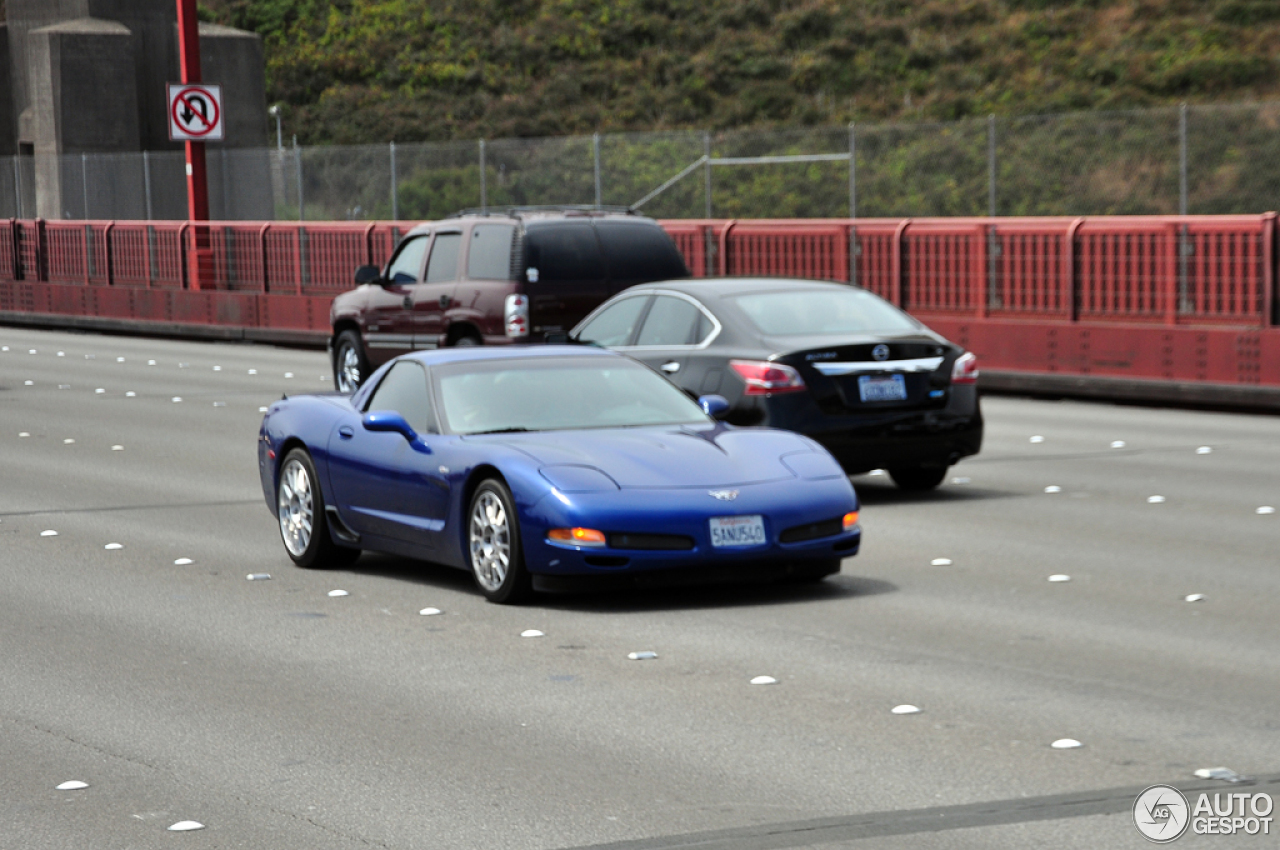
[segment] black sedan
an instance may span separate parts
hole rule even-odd
[[[603,303],[570,333],[571,340],[620,350],[660,371],[692,396],[722,394],[732,405],[725,418],[732,424],[772,426],[806,434],[828,449],[850,475],[884,467],[899,487],[910,490],[931,490],[944,480],[949,466],[981,449],[983,426],[976,384],[978,373],[976,358],[872,293],[855,286],[807,280],[770,278],[705,278],[650,283],[632,287]]]

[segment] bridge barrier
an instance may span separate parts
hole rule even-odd
[[[1276,215],[1042,218],[662,220],[695,275],[780,275],[853,282],[876,292],[979,355],[985,387],[1280,407],[1280,299],[1277,295]],[[0,220],[0,322],[91,327],[198,337],[241,338],[320,344],[327,337],[329,301],[350,286],[355,266],[384,263],[409,224],[397,222],[277,223]]]

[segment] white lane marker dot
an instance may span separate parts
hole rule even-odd
[[[124,451],[124,446],[122,445],[111,445],[111,451]]]
[[[443,613],[441,609],[431,607],[420,609],[419,614],[423,616],[431,616],[438,615]]]
[[[776,684],[778,680],[773,677],[764,675],[754,677],[750,680],[750,684],[755,685],[769,685]]]
[[[96,355],[92,354],[85,354],[84,357],[85,360],[94,360],[96,359]]]
[[[931,561],[931,566],[949,566],[953,563],[951,559],[947,558],[936,558]]]
[[[75,439],[73,438],[68,438],[63,440],[64,445],[70,445],[75,443]]]
[[[921,713],[921,709],[915,705],[903,704],[894,707],[890,712],[896,715],[907,715]]]
[[[258,412],[263,413],[264,413],[268,412],[268,408],[266,407],[259,407]]]
[[[1184,601],[1192,603],[1202,601],[1206,598],[1204,594],[1198,593],[1194,593],[1184,597]]]
[[[1207,455],[1213,452],[1212,447],[1208,446],[1201,446],[1196,449],[1196,455]]]
[[[51,530],[43,530],[40,535],[42,537],[53,537],[58,536],[58,531],[49,529]]]
[[[137,393],[134,391],[128,391],[124,394],[126,398],[132,398],[136,397]]]
[[[29,355],[36,355],[39,351],[35,349],[31,349],[27,351]]]
[[[34,384],[35,383],[31,380],[25,380],[24,382],[24,386],[33,386]]]
[[[649,660],[658,658],[658,653],[651,651],[639,651],[628,653],[628,660]]]
[[[94,392],[96,393],[94,394],[105,394],[106,391],[105,388],[96,388]]]
[[[212,371],[216,372],[220,372],[223,368],[219,365],[216,365],[212,367]]]
[[[221,407],[225,407],[227,403],[223,402],[213,402],[212,406],[216,408]]]
[[[189,368],[189,364],[180,362],[177,366],[181,369]]]
[[[340,589],[331,590],[327,595],[332,598],[343,597],[350,595],[347,591]]]
[[[28,432],[19,432],[18,437],[21,438],[25,438],[30,437],[30,433]]]
[[[1113,449],[1120,449],[1126,447],[1126,442],[1122,440],[1116,440],[1111,442],[1110,447]]]
[[[172,402],[175,403],[179,403],[183,401],[182,397],[181,397],[176,396],[172,398]]]
[[[183,557],[185,558],[179,558],[174,561],[174,565],[182,566],[189,565],[194,563],[192,559]]]
[[[59,384],[58,387],[59,390],[63,390],[70,389],[72,385],[66,384]]]
[[[248,375],[257,375],[259,370],[255,369],[248,369]]]
[[[125,362],[125,358],[123,357],[117,357],[115,362],[121,363]]]
[[[103,549],[110,551],[119,550],[123,548],[123,545],[118,543],[113,542],[105,545]]]
[[[153,366],[157,365],[157,361],[153,360],[148,360],[147,363],[148,366]]]
[[[245,578],[249,581],[255,581],[270,580],[272,575],[264,573],[259,573],[257,574],[248,574]]]
[[[971,483],[971,479],[968,477],[956,477],[951,479],[951,483],[959,485],[966,485]]]
[[[291,372],[287,372],[283,374],[286,379],[290,379],[294,377],[293,373]]]
[[[200,830],[206,827],[199,822],[187,820],[178,822],[168,827],[168,831],[182,832]]]
[[[65,352],[63,351],[58,351],[56,355],[58,357],[65,357]]]
[[[70,790],[80,790],[89,787],[87,783],[77,780],[71,780],[62,783],[56,786],[55,790],[65,791]]]
[[[1268,506],[1264,505],[1257,508],[1255,512],[1259,515],[1268,515],[1276,513],[1276,508],[1273,506]]]
[[[1082,747],[1083,745],[1080,741],[1068,738],[1059,739],[1052,742],[1051,747],[1055,749],[1070,749]]]
[[[1164,496],[1160,495],[1155,495],[1147,497],[1147,502],[1150,504],[1157,504],[1164,503],[1166,500]]]
[[[1230,782],[1237,782],[1241,777],[1235,771],[1225,767],[1215,767],[1213,768],[1204,768],[1195,770],[1194,774],[1197,778],[1222,780]]]
[[[543,637],[544,633],[542,631],[534,629],[529,629],[521,632],[521,637],[530,638]]]
[[[1034,444],[1042,443],[1045,441],[1045,437],[1041,435],[1035,435],[1031,436],[1029,441]]]
[[[1044,492],[1047,494],[1054,494],[1062,492],[1062,488],[1057,485],[1049,485],[1044,488]]]
[[[1071,580],[1069,575],[1063,574],[1055,574],[1048,577],[1049,582],[1057,583],[1068,582]]]

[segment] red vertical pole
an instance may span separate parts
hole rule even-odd
[[[181,80],[185,84],[202,83],[196,0],[177,0]],[[209,217],[208,183],[206,167],[205,146],[203,142],[187,141],[185,145],[189,219],[194,222],[207,222]],[[208,227],[197,226],[192,228],[193,249],[189,256],[191,267],[190,284],[192,289],[213,288],[213,261]]]

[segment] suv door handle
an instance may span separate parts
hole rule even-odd
[[[403,307],[406,309],[413,309],[413,302],[411,296],[406,295],[403,300]]]
[[[659,366],[662,371],[668,374],[674,374],[680,370],[681,364],[677,361],[670,361]]]
[[[451,298],[447,295],[441,295],[439,301],[440,307],[443,309],[448,307],[451,302]]]

